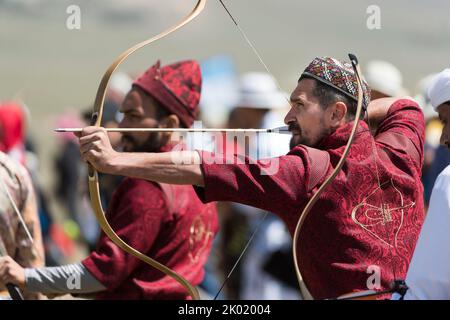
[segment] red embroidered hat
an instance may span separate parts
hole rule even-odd
[[[190,128],[198,114],[199,110],[198,106],[200,98],[202,78],[199,64],[194,60],[183,61],[161,67],[159,59],[155,64],[133,82],[133,86],[136,86],[143,90],[156,100],[170,112],[178,116],[182,124]]]

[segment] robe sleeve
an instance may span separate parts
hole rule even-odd
[[[396,138],[392,138],[383,139],[383,143],[388,143],[392,147],[398,149],[403,149],[408,150],[409,155],[414,159],[416,167],[421,168],[423,161],[425,130],[425,126],[423,113],[419,106],[415,101],[407,99],[399,99],[392,104],[385,118],[380,124],[376,133],[376,137],[377,141],[381,140],[380,137],[386,137],[386,133]],[[411,142],[411,146],[401,143],[401,137],[405,137]],[[387,141],[393,141],[390,143]]]
[[[298,212],[298,203],[305,198],[307,190],[306,185],[309,178],[309,164],[307,150],[299,145],[285,156],[256,161],[236,155],[218,157],[206,151],[199,151],[201,159],[201,168],[204,179],[204,187],[195,187],[198,196],[203,202],[220,201],[231,201],[248,205],[279,214],[284,213]]]
[[[157,184],[143,180],[131,179],[125,179],[121,184],[114,194],[108,211],[107,218],[111,226],[119,236],[128,244],[143,253],[147,253],[151,250],[155,240],[157,237],[168,214],[168,210],[163,192]],[[133,272],[142,262],[138,259],[119,248],[103,233],[102,233],[96,248],[82,263],[95,278],[105,286],[108,290],[112,290],[120,286],[123,282],[127,280]]]

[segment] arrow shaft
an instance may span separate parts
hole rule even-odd
[[[104,128],[108,132],[180,132],[184,133],[207,132],[229,132],[256,133],[290,133],[287,127],[278,127],[280,128],[266,129],[240,129],[218,128]],[[60,133],[67,132],[71,132],[73,133],[80,132],[84,129],[80,128],[58,128],[53,131]]]

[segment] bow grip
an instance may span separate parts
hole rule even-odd
[[[9,294],[13,300],[24,300],[24,299],[21,292],[17,286],[13,284],[9,283],[5,285],[7,286],[6,287],[9,293]]]

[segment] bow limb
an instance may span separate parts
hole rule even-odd
[[[100,84],[98,89],[94,105],[94,112],[92,115],[92,120],[95,126],[100,126],[103,111],[103,107],[107,89],[108,83],[113,73],[124,60],[133,53],[141,48],[150,44],[174,32],[190,22],[198,16],[203,10],[206,4],[206,0],[197,0],[197,3],[192,11],[183,19],[179,23],[175,25],[155,36],[149,39],[143,41],[126,50],[112,63],[103,76]]]
[[[319,198],[319,197],[328,185],[332,183],[332,182],[340,171],[345,161],[355,136],[361,114],[364,94],[363,94],[361,74],[360,68],[356,56],[349,54],[350,59],[356,74],[358,86],[358,96],[357,109],[354,122],[350,136],[342,156],[340,160],[333,171],[309,201],[302,212],[296,226],[293,238],[293,256],[296,274],[302,294],[304,299],[311,300],[313,298],[307,287],[300,270],[297,254],[298,240],[301,230],[306,219],[312,208]]]
[[[114,231],[109,224],[105,217],[104,211],[101,204],[98,175],[97,171],[89,163],[89,189],[90,197],[93,209],[100,226],[104,233],[118,246],[126,252],[155,268],[174,279],[183,286],[194,300],[200,299],[198,291],[190,282],[169,268],[133,248],[123,241]],[[93,126],[100,126],[103,112],[103,107],[108,83],[113,73],[124,60],[133,53],[141,48],[150,44],[176,31],[191,21],[202,12],[206,4],[206,0],[197,0],[195,7],[187,16],[178,23],[157,35],[151,38],[141,42],[135,45],[124,52],[112,63],[103,76],[97,91],[92,118]]]

